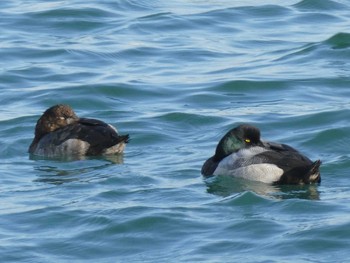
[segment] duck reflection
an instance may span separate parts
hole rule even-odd
[[[38,179],[35,180],[35,182],[41,182],[58,185],[75,181],[82,181],[87,182],[93,180],[100,179],[107,176],[105,173],[106,172],[100,173],[98,171],[112,166],[116,164],[123,164],[123,154],[118,154],[114,155],[110,155],[95,158],[86,156],[58,158],[54,159],[50,158],[31,156],[31,160],[35,160],[34,170],[38,173]]]
[[[119,154],[115,154],[100,156],[78,156],[80,155],[73,156],[53,157],[47,157],[39,156],[31,154],[29,158],[30,160],[34,160],[36,161],[41,160],[45,160],[63,162],[71,162],[85,160],[105,160],[110,162],[114,164],[123,164],[124,162],[124,155],[125,154],[121,153]]]
[[[276,199],[290,199],[297,198],[301,199],[318,200],[320,199],[320,194],[317,188],[317,184],[299,185],[275,185],[267,184],[262,182],[254,181],[247,180],[230,176],[216,176],[212,178],[205,179],[206,184],[208,193],[224,197],[230,196],[239,193],[246,191],[250,191],[263,196]]]

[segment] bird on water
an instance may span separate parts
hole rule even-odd
[[[252,125],[244,124],[229,130],[219,142],[216,148],[215,154],[204,163],[201,171],[204,177],[208,177],[218,175],[225,175],[243,178],[250,180],[274,184],[300,184],[321,183],[320,167],[321,163],[320,159],[314,162],[290,146],[274,142],[262,141],[260,137],[260,130]]]
[[[86,155],[93,156],[115,154],[122,153],[129,140],[129,135],[120,135],[115,127],[102,121],[88,118],[79,118],[75,113],[72,108],[68,105],[59,104],[51,107],[44,112],[42,116],[38,120],[35,129],[35,136],[28,150],[28,152],[34,155],[48,157],[71,156],[84,156]]]

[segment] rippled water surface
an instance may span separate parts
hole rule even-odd
[[[0,113],[0,173],[0,246],[1,262],[350,262],[350,183],[348,170],[350,165],[349,115],[350,89],[350,2],[338,0],[266,1],[194,1],[178,0],[165,2],[157,0],[49,1],[1,1],[0,6],[0,69],[1,106]],[[221,177],[204,180],[199,173],[203,162],[213,154],[217,142],[227,130],[240,123],[250,123],[260,127],[263,138],[292,145],[314,160],[322,159],[322,184],[307,186],[276,186]],[[45,109],[57,103],[69,103],[79,116],[97,118],[117,126],[121,133],[129,133],[132,138],[123,156],[68,161],[31,158],[27,153],[37,119]]]

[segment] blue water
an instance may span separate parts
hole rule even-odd
[[[183,0],[165,1],[152,0],[54,1],[0,1],[0,69],[0,146],[0,262],[314,262],[350,262],[350,183],[349,178],[350,156],[350,122],[350,2],[338,0],[256,1],[187,1]],[[260,127],[263,138],[290,144],[314,160],[322,159],[322,184],[306,186],[272,186],[260,183],[220,177],[204,180],[199,173],[204,161],[213,154],[217,142],[227,130],[240,123],[250,123]],[[33,159],[26,153],[33,136],[35,123],[45,109],[57,103],[69,103],[79,116],[97,118],[117,126],[121,133],[129,133],[132,139],[122,157],[94,158],[73,161]]]

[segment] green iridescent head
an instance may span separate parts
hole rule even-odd
[[[253,146],[262,145],[260,138],[260,133],[259,129],[250,125],[244,124],[232,129],[228,132],[225,135],[220,141],[217,146],[216,151],[214,157],[215,161],[219,161],[231,154],[241,149],[246,148]]]

